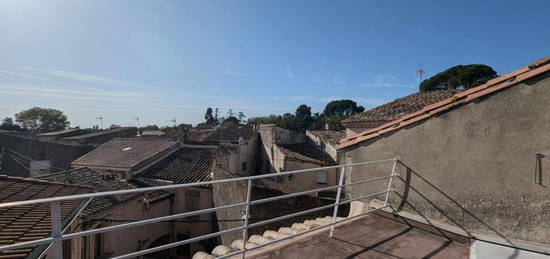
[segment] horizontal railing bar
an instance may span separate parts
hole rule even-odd
[[[319,171],[323,170],[357,166],[388,162],[398,160],[395,158],[387,159],[374,161],[332,166],[297,170],[252,176],[244,177],[232,178],[202,182],[179,184],[168,185],[151,187],[131,189],[112,191],[63,196],[56,197],[13,202],[0,203],[0,208],[40,203],[69,200],[90,198],[114,195],[119,195],[154,191],[175,189],[178,188],[192,187],[215,184],[240,181],[251,180],[295,174]]]
[[[318,207],[311,209],[290,214],[270,219],[254,223],[249,225],[249,228],[251,228],[267,224],[278,221],[283,220],[294,217],[299,216],[318,211],[335,207],[337,205],[335,204],[331,204],[319,207]]]
[[[17,243],[3,246],[0,247],[0,252],[12,250],[22,248],[31,247],[39,245],[52,243],[54,241],[53,237],[46,237],[48,238],[44,238],[30,241],[22,242]]]
[[[327,205],[311,209],[294,213],[282,216],[275,218],[262,221],[254,223],[249,225],[250,228],[259,226],[286,219],[318,211],[335,207],[337,204],[340,205],[350,203],[357,200],[363,199],[382,194],[392,191],[392,190],[388,191],[384,191],[364,196],[359,197],[357,198],[344,201],[337,203]]]
[[[338,224],[357,218],[385,208],[390,206],[385,206],[378,208],[366,211],[366,212],[349,217],[342,219],[338,221],[329,223],[329,224],[314,228],[310,229],[285,237],[271,241],[261,244],[256,245],[250,248],[247,248],[247,252],[250,252],[254,250],[280,242],[286,240],[302,235]],[[239,250],[216,258],[217,259],[227,258],[235,255],[243,253],[243,250]]]
[[[382,177],[379,177],[351,183],[347,183],[342,185],[338,185],[327,187],[321,188],[305,191],[289,194],[266,198],[252,201],[250,205],[254,205],[264,203],[281,199],[291,198],[294,197],[304,195],[321,191],[336,189],[340,187],[344,187],[358,184],[381,180],[389,178],[396,177],[397,176],[386,176]]]
[[[122,255],[115,257],[110,258],[113,259],[117,259],[130,258],[139,256],[155,252],[160,251],[171,248],[190,243],[210,238],[237,231],[245,229],[245,226],[238,227],[205,235],[193,238],[188,239],[167,244],[134,252]]]
[[[130,228],[148,224],[156,223],[175,219],[188,217],[208,213],[215,212],[219,210],[237,207],[246,205],[246,201],[241,203],[238,203],[229,205],[206,209],[189,212],[167,216],[160,217],[149,219],[128,223],[121,224],[102,228],[84,231],[63,235],[60,239],[64,240],[84,236],[90,235],[112,231],[117,230]]]
[[[124,229],[160,222],[202,214],[206,213],[213,212],[224,209],[232,208],[246,205],[246,201],[241,203],[238,203],[229,205],[206,209],[189,212],[167,216],[143,220],[111,226],[95,229],[73,233],[65,234],[55,240],[66,240],[74,238],[107,232],[112,231]],[[52,242],[53,238],[49,237],[51,238],[47,238],[14,244],[0,247],[0,251],[11,250],[19,248],[31,247],[33,246]]]
[[[371,182],[379,180],[387,179],[388,178],[397,177],[397,175],[391,176],[391,175],[389,176],[380,177],[376,178],[372,178],[365,180],[349,183],[342,185],[345,186],[350,186],[364,183]]]
[[[351,202],[359,200],[364,199],[375,196],[382,194],[388,193],[393,191],[396,189],[392,189],[384,191],[374,193],[367,195],[358,197],[351,199],[346,200],[341,202],[340,204],[344,204],[351,203]]]

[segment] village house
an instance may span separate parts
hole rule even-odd
[[[183,144],[182,146],[161,161],[143,171],[135,176],[135,181],[144,186],[159,186],[173,184],[179,184],[210,181],[212,180],[216,171],[227,171],[229,166],[229,153],[221,147],[217,146],[195,145],[191,145]],[[210,208],[213,208],[213,199],[212,185],[208,184],[194,187],[179,188],[175,191],[174,214]],[[178,222],[174,223],[174,229],[177,240],[182,240],[210,233],[218,227],[215,213],[184,218]],[[184,245],[179,247],[176,252],[178,256],[190,256],[197,251],[207,249],[211,249],[219,243],[216,238],[202,242]]]
[[[490,80],[484,84],[459,92],[448,90],[417,93],[352,117],[342,122],[347,128],[348,136],[340,142],[340,150],[345,156],[345,160],[339,163],[352,163],[390,158],[399,158],[401,162],[396,167],[399,178],[393,182],[397,192],[389,197],[401,214],[422,215],[432,220],[456,229],[462,234],[478,239],[545,253],[550,252],[547,247],[550,243],[550,215],[548,209],[548,198],[549,160],[545,158],[550,147],[550,115],[550,57],[532,63],[525,67]],[[357,181],[369,177],[387,175],[389,165],[366,170],[351,168],[347,171],[347,181]],[[351,197],[387,188],[387,181],[348,188],[348,192]]]
[[[194,129],[187,133],[184,139],[184,143],[188,144],[203,145],[218,145],[223,147],[230,155],[229,171],[241,175],[251,175],[255,173],[256,169],[256,159],[259,146],[259,135],[251,126],[220,126],[220,127],[208,129]]]
[[[327,153],[317,147],[313,144],[308,142],[306,135],[277,127],[277,126],[270,124],[268,125],[261,125],[259,129],[261,139],[261,143],[258,160],[260,173],[271,173],[313,168],[326,166],[335,165],[336,161]],[[286,187],[296,190],[304,190],[313,189],[336,185],[338,181],[337,169],[329,169],[325,171],[313,173],[306,173],[297,175],[280,177],[274,180],[280,183],[284,183]]]
[[[98,197],[89,201],[77,216],[75,222],[66,230],[70,232],[81,231],[120,224],[122,222],[128,222],[169,215],[173,212],[173,195],[164,191],[154,191],[154,192]],[[143,249],[168,243],[175,238],[173,224],[169,222],[152,224],[139,228],[132,228],[82,237],[64,241],[63,246],[65,253],[70,253],[70,257],[65,255],[64,258],[85,258],[112,257],[131,252],[137,249]],[[137,188],[137,186],[125,181],[120,180],[88,168],[81,168],[37,177],[33,179],[53,182],[93,187],[93,192],[124,190]],[[168,249],[165,254],[171,254]]]
[[[35,137],[23,135],[12,132],[0,132],[0,174],[3,174],[22,177],[27,177],[49,172],[70,169],[71,162],[77,158],[80,157],[94,149],[94,146],[85,144],[65,144],[53,141],[42,141]]]
[[[121,179],[131,178],[136,174],[159,161],[171,153],[176,151],[179,146],[177,142],[172,141],[168,139],[158,138],[116,138],[102,145],[90,152],[72,162],[71,165],[74,168],[78,168],[87,167],[101,172],[107,174],[111,174]]]

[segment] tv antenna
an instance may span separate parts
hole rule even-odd
[[[418,66],[420,67],[416,70],[416,74],[419,79],[419,84],[421,84],[423,79],[423,75],[425,72],[425,70],[421,67],[423,66]]]
[[[98,117],[95,118],[99,120],[100,120],[100,131],[103,127],[103,117],[101,115]]]
[[[139,129],[140,125],[139,117],[135,117],[131,119],[138,121],[137,122],[137,126]]]
[[[176,118],[172,118],[174,119],[168,120],[168,122],[173,122],[175,128],[177,124],[176,122]]]

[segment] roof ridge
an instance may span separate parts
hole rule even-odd
[[[340,143],[340,148],[345,148],[394,130],[427,118],[461,104],[467,103],[482,96],[517,84],[534,76],[550,71],[550,56],[535,62],[536,66],[534,68],[524,67],[493,79],[492,79],[481,85],[458,93],[451,97],[429,105],[424,106],[421,110],[407,114],[397,119],[384,124],[378,127],[366,130],[357,134],[342,139]]]

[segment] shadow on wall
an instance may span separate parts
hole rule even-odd
[[[416,203],[408,198],[412,195],[417,195],[427,202],[431,207],[453,225],[461,229],[469,238],[482,240],[477,233],[473,233],[470,229],[478,230],[480,225],[499,238],[503,241],[505,245],[512,247],[517,247],[516,244],[502,233],[471,211],[430,182],[401,161],[397,162],[407,170],[405,176],[399,175],[397,177],[403,184],[402,194],[396,190],[394,192],[401,200],[395,209],[392,205],[393,212],[401,212],[405,207],[409,208],[420,216],[434,228],[434,230],[443,236],[448,236],[438,228],[429,218],[442,218],[435,216],[428,208],[419,208],[411,203]],[[456,214],[456,209],[450,213],[449,207],[442,208],[442,206],[431,200],[411,184],[413,177],[426,184],[430,190],[426,190],[433,196],[436,193],[444,197],[452,205],[461,212]],[[509,258],[515,258],[518,252],[516,249],[513,254]],[[455,215],[460,215],[459,220]],[[471,219],[464,219],[467,217]]]

